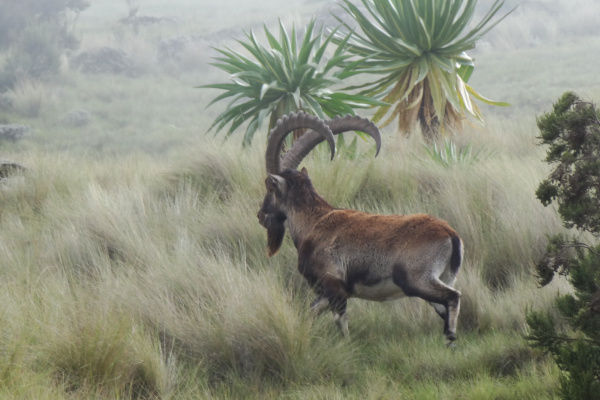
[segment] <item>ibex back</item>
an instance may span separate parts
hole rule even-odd
[[[298,269],[318,294],[311,306],[317,313],[328,307],[332,310],[343,334],[348,336],[347,300],[352,297],[378,301],[392,300],[407,296],[416,296],[430,302],[444,321],[444,334],[450,344],[456,339],[456,328],[460,305],[460,292],[453,288],[462,261],[463,245],[459,236],[446,222],[426,214],[400,215],[378,215],[354,210],[334,208],[315,191],[306,169],[296,170],[303,158],[321,141],[328,140],[333,158],[335,149],[333,135],[350,130],[364,131],[376,140],[378,153],[381,141],[378,129],[367,120],[352,116],[323,121],[303,113],[285,116],[271,132],[266,155],[268,177],[265,182],[267,193],[258,214],[259,221],[267,230],[269,256],[275,254],[281,245],[287,226],[298,252]],[[281,159],[281,145],[287,134],[298,128],[310,128]]]

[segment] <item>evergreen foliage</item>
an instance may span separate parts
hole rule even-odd
[[[597,239],[600,233],[600,113],[592,103],[581,101],[576,94],[567,91],[553,107],[553,112],[544,115],[538,119],[541,143],[549,146],[545,162],[555,166],[549,177],[540,184],[536,192],[538,199],[545,205],[556,202],[565,227],[578,229],[579,237],[560,235],[550,238],[546,253],[537,266],[538,282],[543,286],[551,282],[555,274],[567,276],[574,289],[574,293],[560,296],[556,300],[558,311],[569,327],[566,331],[559,328],[559,322],[550,313],[532,312],[528,314],[527,320],[531,330],[528,338],[534,347],[539,347],[552,354],[563,374],[561,378],[561,394],[564,399],[600,399],[600,244]],[[586,242],[586,237],[592,239],[592,243]]]

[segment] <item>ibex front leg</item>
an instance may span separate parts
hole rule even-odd
[[[330,308],[334,315],[334,319],[339,326],[343,335],[349,337],[348,318],[346,311],[348,294],[343,281],[331,273],[327,272],[327,268],[323,268],[323,264],[312,259],[311,245],[301,246],[298,268],[301,273],[317,293],[317,297],[311,304],[311,312],[317,315],[323,312],[326,308]]]
[[[346,298],[343,299],[336,299],[333,303],[330,299],[330,304],[332,308],[334,315],[334,320],[338,325],[344,337],[349,338],[348,317],[346,310],[347,306],[347,302]]]
[[[329,303],[328,299],[321,295],[318,295],[312,302],[310,307],[311,313],[317,316],[321,314],[328,308],[329,304]]]
[[[336,291],[325,289],[321,285],[319,288],[319,294],[311,304],[311,313],[318,316],[328,308],[333,312],[334,320],[338,325],[342,333],[345,337],[349,337],[347,306],[347,299],[345,295],[341,297],[334,292]]]

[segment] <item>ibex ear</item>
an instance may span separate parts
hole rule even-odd
[[[266,183],[268,189],[278,189],[283,192],[284,191],[285,191],[286,186],[286,182],[284,178],[278,175],[270,174],[269,173]]]
[[[304,167],[303,167],[300,172],[307,177],[308,177],[308,172],[306,168]]]

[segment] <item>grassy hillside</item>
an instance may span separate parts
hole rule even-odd
[[[255,218],[264,192],[264,137],[243,151],[236,137],[225,143],[204,131],[219,109],[205,108],[213,93],[192,86],[226,78],[210,67],[211,45],[231,45],[244,29],[260,29],[262,21],[273,25],[279,16],[298,25],[331,6],[327,1],[286,2],[273,0],[259,12],[237,3],[180,2],[176,7],[157,1],[142,3],[139,14],[178,17],[178,22],[141,27],[137,33],[116,21],[127,14],[126,2],[98,1],[79,20],[83,51],[104,46],[118,47],[133,56],[132,74],[89,74],[65,63],[62,75],[47,85],[25,82],[4,96],[10,100],[0,110],[0,121],[30,126],[29,136],[15,143],[0,142],[0,156],[27,165],[27,173],[0,182],[0,399],[101,399],[105,398],[218,399],[555,399],[559,373],[552,360],[526,346],[525,310],[551,308],[556,292],[570,290],[563,280],[538,290],[530,271],[545,247],[546,235],[562,230],[554,209],[542,207],[533,191],[549,171],[543,163],[544,149],[537,146],[535,120],[563,91],[574,90],[591,99],[600,99],[600,86],[595,79],[600,41],[575,37],[533,48],[493,46],[479,50],[473,84],[484,95],[514,104],[508,109],[485,108],[486,127],[473,127],[452,139],[460,149],[472,145],[467,162],[444,165],[431,158],[417,135],[405,139],[386,129],[382,153],[375,159],[371,143],[360,143],[358,157],[352,160],[342,150],[333,162],[318,151],[304,162],[318,191],[334,205],[382,213],[427,212],[448,220],[465,239],[466,259],[456,286],[463,294],[456,350],[445,348],[441,321],[430,306],[418,298],[380,304],[351,299],[349,309],[351,338],[343,340],[328,313],[314,319],[307,311],[314,296],[295,268],[296,253],[289,237],[277,257],[265,257],[266,234]],[[156,44],[166,38],[194,34],[203,38],[177,60],[166,64],[156,58]],[[66,116],[80,109],[90,114],[84,125],[69,124]]]
[[[264,232],[254,218],[262,193],[262,163],[260,145],[241,154],[236,143],[220,146],[198,142],[189,150],[179,150],[178,160],[159,164],[144,155],[97,161],[70,153],[58,156],[34,152],[23,155],[30,172],[4,183],[1,193],[1,247],[3,352],[1,361],[5,396],[48,398],[103,396],[189,398],[199,395],[223,398],[277,398],[283,394],[296,398],[396,398],[397,392],[408,398],[484,398],[492,392],[504,398],[541,398],[551,395],[558,374],[550,361],[528,348],[522,338],[526,307],[547,308],[558,287],[538,291],[528,272],[543,248],[545,233],[559,229],[554,213],[538,204],[531,193],[545,172],[538,151],[522,136],[520,152],[489,131],[486,142],[495,144],[483,159],[446,169],[428,159],[417,140],[387,146],[384,154],[374,160],[366,145],[358,160],[336,159],[333,163],[318,155],[306,163],[317,187],[333,204],[386,213],[426,211],[448,219],[465,238],[467,257],[458,286],[463,293],[463,307],[459,322],[460,342],[455,352],[444,348],[441,321],[426,303],[413,299],[387,304],[350,301],[350,340],[342,339],[328,314],[314,320],[306,311],[313,295],[295,270],[295,252],[288,238],[280,255],[266,259]]]

